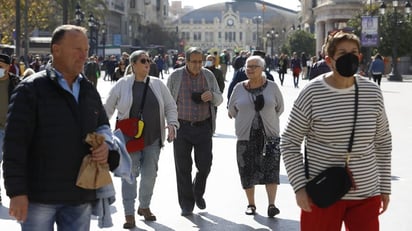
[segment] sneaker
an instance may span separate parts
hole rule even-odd
[[[247,215],[255,215],[256,213],[256,206],[254,205],[248,205],[246,210],[245,213]]]

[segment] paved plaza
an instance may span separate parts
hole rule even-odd
[[[274,218],[267,218],[267,199],[264,186],[256,186],[256,198],[257,216],[248,216],[244,214],[247,204],[246,196],[241,186],[236,161],[236,140],[234,128],[234,121],[228,118],[226,109],[227,95],[224,91],[224,101],[218,110],[216,134],[213,140],[213,163],[206,190],[205,198],[208,207],[204,210],[195,209],[193,216],[181,217],[178,204],[172,144],[166,142],[160,156],[158,176],[150,208],[157,217],[157,222],[145,222],[143,217],[137,216],[136,226],[135,230],[184,231],[199,230],[203,231],[220,230],[242,231],[253,230],[259,230],[298,231],[300,211],[295,202],[295,196],[289,183],[283,163],[281,163],[280,183],[277,194],[276,205],[280,210],[280,214]],[[393,137],[392,182],[392,192],[391,201],[388,211],[381,216],[381,231],[407,231],[412,230],[412,173],[411,169],[412,163],[412,103],[412,80],[406,80],[402,82],[390,82],[384,79],[381,87],[383,91],[388,116]],[[293,77],[289,73],[285,78],[285,84],[281,89],[285,103],[285,111],[280,118],[281,124],[281,132],[285,128],[291,107],[299,92],[307,82],[307,80],[301,80],[298,89],[293,87]],[[121,198],[121,186],[119,178],[113,178],[116,194],[116,200],[111,209],[114,226],[103,230],[123,231],[124,216]],[[9,198],[6,196],[2,180],[0,180],[3,204],[0,208],[0,230],[9,231],[20,230],[17,222],[8,216]],[[103,101],[113,83],[99,79],[98,89],[103,99]],[[97,225],[97,218],[92,218],[91,230],[100,230]],[[274,81],[280,85],[276,73]],[[229,72],[227,76],[229,81],[233,73]],[[229,82],[225,82],[227,90]],[[165,82],[169,75],[165,75]]]

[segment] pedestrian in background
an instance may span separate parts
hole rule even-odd
[[[56,224],[58,230],[71,230],[86,231],[90,229],[90,225],[92,210],[92,203],[96,202],[96,190],[81,188],[75,185],[84,156],[91,154],[91,160],[100,164],[108,164],[111,171],[119,164],[119,154],[115,151],[109,151],[109,145],[113,144],[110,125],[101,101],[101,97],[96,89],[81,73],[87,58],[89,47],[86,28],[72,25],[63,25],[56,28],[52,34],[51,51],[53,58],[52,66],[25,79],[16,87],[11,98],[5,131],[4,144],[4,179],[7,194],[10,198],[9,214],[21,223],[22,230],[52,230]],[[85,141],[86,135],[95,132],[104,135],[106,141],[96,148],[91,148]]]
[[[206,203],[203,197],[205,192],[207,179],[212,165],[212,137],[215,126],[215,121],[216,113],[214,109],[222,103],[223,99],[217,82],[212,72],[202,67],[203,59],[203,54],[201,49],[196,47],[191,47],[186,52],[186,65],[175,70],[168,79],[167,84],[173,97],[177,104],[178,115],[180,126],[177,136],[173,144],[179,205],[181,208],[181,215],[184,216],[192,215],[195,203],[199,209],[206,209]],[[193,180],[192,177],[192,151],[194,148],[194,160],[197,171]]]
[[[143,216],[146,221],[156,221],[156,216],[150,211],[150,205],[157,174],[160,151],[164,144],[166,127],[168,130],[167,138],[170,143],[174,139],[178,126],[176,104],[165,84],[156,77],[149,76],[150,63],[151,63],[148,52],[141,50],[137,50],[130,54],[130,63],[133,73],[122,78],[116,83],[110,91],[104,105],[108,117],[111,118],[117,109],[117,120],[122,120],[132,118],[138,118],[141,105],[145,99],[142,115],[144,125],[142,137],[144,138],[144,149],[129,154],[132,160],[132,173],[134,177],[131,184],[122,178],[122,196],[126,222],[123,227],[128,229],[135,228],[135,200],[137,196],[137,184],[136,177],[141,176],[139,191],[139,206],[136,214]],[[147,84],[146,96],[142,96],[145,88]]]
[[[98,63],[97,62],[97,57],[95,56],[90,56],[88,62],[86,63],[84,72],[87,78],[92,82],[95,87],[97,87],[98,79],[100,76],[100,67]]]
[[[329,66],[326,62],[324,58],[323,59],[325,52],[325,43],[322,47],[322,52],[319,52],[319,56],[318,61],[314,62],[312,65],[309,76],[309,80],[311,80],[320,75],[330,72],[331,70]]]
[[[17,59],[15,58],[17,57],[12,57],[11,59],[11,63],[9,68],[9,72],[14,74],[15,75],[20,77],[21,75],[22,77],[23,72],[20,67],[20,65]]]
[[[126,64],[124,59],[123,59],[119,61],[118,66],[115,71],[114,76],[114,81],[118,81],[121,78],[126,74]],[[126,62],[129,63],[129,62],[130,61]]]
[[[224,81],[226,81],[226,75],[228,70],[228,66],[230,63],[230,56],[226,49],[224,49],[220,55],[219,60],[220,69],[223,75]]]
[[[165,78],[163,76],[163,72],[165,64],[164,58],[163,58],[161,54],[160,54],[156,56],[155,57],[154,62],[156,63],[157,69],[159,73],[159,78],[161,75],[161,79]]]
[[[6,124],[6,120],[9,102],[10,102],[10,97],[13,90],[17,85],[20,81],[19,77],[9,71],[11,63],[11,57],[6,54],[0,54],[0,168],[3,158],[3,150],[4,132]],[[2,203],[1,194],[0,196],[0,206]]]
[[[369,74],[371,74],[373,78],[373,81],[379,85],[380,86],[383,73],[384,73],[384,62],[382,57],[379,53],[375,55],[369,69]]]
[[[205,64],[205,68],[211,71],[214,75],[218,84],[220,92],[223,94],[223,93],[225,86],[225,80],[223,76],[223,74],[221,70],[216,68],[215,67],[213,64],[215,60],[215,59],[214,55],[208,55],[206,58]],[[218,107],[214,107],[216,115],[217,115],[217,112]],[[213,130],[213,135],[215,132],[215,130]],[[217,116],[215,118],[215,122],[217,117]]]
[[[273,154],[267,154],[263,151],[265,142],[270,137],[280,138],[279,118],[284,110],[284,104],[282,95],[275,82],[267,80],[265,74],[265,60],[259,56],[251,56],[246,61],[246,72],[248,79],[237,84],[234,89],[228,105],[229,117],[235,118],[235,128],[238,141],[236,146],[237,158],[237,162],[242,186],[246,193],[248,204],[245,214],[250,215],[256,215],[255,192],[255,185],[261,184],[265,185],[267,194],[268,204],[267,214],[269,218],[277,215],[280,211],[275,205],[276,194],[279,181],[280,151]]]
[[[301,65],[301,61],[297,55],[296,51],[295,53],[294,51],[293,56],[290,62],[290,66],[292,73],[293,77],[294,87],[297,88],[299,87],[299,76],[302,69]]]
[[[208,55],[206,58],[205,66],[204,67],[209,70],[213,73],[217,81],[219,88],[220,92],[223,93],[225,86],[225,82],[222,71],[219,69],[215,68],[215,67],[213,64],[215,60],[215,59],[214,55]]]
[[[283,85],[284,79],[286,72],[287,74],[287,69],[289,65],[289,61],[287,55],[285,54],[281,54],[279,58],[278,67],[278,72],[279,78],[281,85],[282,87]]]
[[[109,81],[114,81],[114,76],[115,70],[118,65],[118,63],[115,55],[111,55],[106,63],[106,74],[104,78],[104,80],[106,80],[106,76]]]
[[[301,54],[301,58],[300,58],[302,70],[301,75],[301,79],[303,80],[307,78],[308,72],[308,66],[307,64],[309,59],[305,53],[306,52],[302,52]]]
[[[327,55],[325,59],[332,71],[309,82],[300,93],[293,106],[286,129],[282,135],[281,150],[289,180],[296,195],[296,201],[301,210],[300,231],[340,231],[343,222],[347,230],[358,230],[379,231],[379,215],[387,210],[391,191],[391,156],[392,142],[382,92],[377,85],[372,83],[366,78],[356,75],[359,66],[360,40],[355,34],[340,31],[330,34],[326,46]],[[313,204],[305,189],[306,181],[303,157],[301,153],[301,145],[304,140],[308,162],[309,180],[330,167],[347,165],[351,174],[353,186],[342,198],[327,208],[321,208]],[[351,153],[348,153],[348,147],[353,131],[354,136]]]

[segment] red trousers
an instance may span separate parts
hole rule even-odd
[[[342,223],[343,221],[347,231],[379,231],[379,220],[378,218],[381,205],[381,196],[375,196],[362,200],[341,200],[327,208],[320,208],[315,205],[312,206],[312,212],[306,212],[302,210],[301,215],[301,231],[341,231]]]

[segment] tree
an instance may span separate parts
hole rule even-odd
[[[53,18],[51,17],[54,16],[54,8],[55,4],[51,1],[44,1],[28,0],[28,30],[32,32],[34,28],[43,29],[47,28],[49,25],[49,18]],[[13,36],[13,32],[15,28],[16,22],[16,8],[15,1],[5,0],[0,0],[0,5],[2,6],[0,9],[0,30],[2,33],[1,43],[12,44],[14,39]],[[21,7],[22,11],[25,7],[25,1],[21,1]],[[21,23],[20,28],[24,28],[23,27],[24,20],[21,19]],[[21,33],[21,38],[23,39],[25,33]],[[20,15],[23,17],[23,14]]]
[[[402,13],[397,13],[396,18],[394,12],[394,11],[390,9],[386,9],[387,13],[384,15],[379,15],[379,38],[380,38],[378,46],[371,48],[375,51],[370,55],[374,55],[374,53],[378,52],[384,56],[391,56],[392,52],[393,44],[397,42],[397,53],[399,57],[410,55],[412,54],[412,47],[410,44],[410,38],[412,35],[412,25],[408,17]],[[361,21],[361,17],[364,15],[377,15],[378,5],[371,7],[373,8],[366,7],[358,14],[352,18],[348,22],[348,26],[354,28],[354,33],[359,36],[360,36],[362,30]],[[366,48],[362,48],[362,53],[364,49]]]
[[[296,30],[291,33],[288,39],[287,44],[286,46],[282,48],[282,51],[288,51],[286,52],[290,54],[293,52],[299,52],[297,53],[305,52],[305,54],[312,55],[310,56],[316,55],[316,48],[314,35],[308,32],[301,30]]]
[[[62,23],[63,1],[65,0],[44,0],[40,1],[36,0],[27,0],[28,4],[27,10],[28,20],[27,29],[28,27],[29,36],[35,29],[49,31],[53,31],[56,27]],[[0,19],[1,43],[12,44],[14,39],[13,36],[13,30],[15,29],[16,19],[16,8],[15,1],[7,0],[0,0]],[[97,19],[103,21],[107,8],[104,0],[80,0],[80,3],[83,9],[89,9],[85,16],[87,21],[88,13],[92,12]],[[78,1],[78,0],[69,0],[68,9],[69,23],[74,24],[75,11],[75,7]],[[21,11],[24,11],[26,0],[21,0]],[[24,21],[22,18],[20,28],[24,28]],[[25,36],[22,29],[21,38],[23,41]],[[88,24],[86,21],[84,25]],[[21,15],[23,18],[23,13]]]

